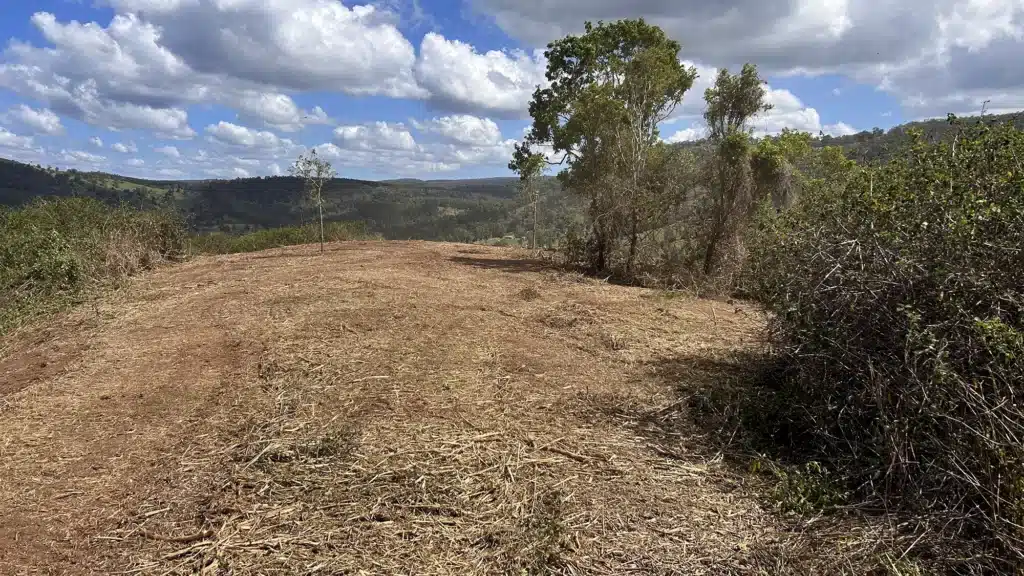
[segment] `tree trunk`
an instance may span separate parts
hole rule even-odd
[[[323,217],[322,196],[318,193],[317,199],[318,199],[319,216],[320,234],[320,249],[321,255],[324,251],[324,228]]]
[[[717,233],[713,233],[712,237],[709,240],[706,251],[703,264],[703,269],[705,276],[710,275],[714,266],[714,262],[717,250],[718,238]]]
[[[638,217],[635,205],[631,214],[631,223],[629,252],[626,267],[626,272],[627,276],[632,276],[638,238]]]
[[[533,234],[533,249],[537,251],[537,234],[538,212],[538,208],[539,198],[535,198],[534,205],[534,211]]]
[[[592,265],[595,273],[600,273],[604,271],[606,267],[606,241],[604,232],[599,222],[594,222],[593,231],[595,242],[595,259]]]

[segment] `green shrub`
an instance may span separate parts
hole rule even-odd
[[[781,511],[794,513],[805,516],[828,511],[846,502],[847,495],[840,483],[837,483],[832,474],[818,462],[811,461],[800,467],[789,467],[772,466],[771,470],[777,480],[771,496]]]
[[[880,168],[843,167],[834,177],[812,183],[792,211],[763,217],[750,245],[750,267],[746,287],[772,314],[773,342],[795,370],[785,384],[787,398],[799,399],[789,410],[817,435],[819,452],[833,470],[841,470],[864,494],[907,509],[944,515],[948,531],[980,538],[1011,559],[1024,553],[1024,279],[1024,134],[1008,125],[967,127],[950,143],[927,143],[917,135],[903,154]]]
[[[117,282],[162,260],[178,258],[183,252],[184,233],[181,221],[175,214],[164,212],[141,212],[128,207],[112,207],[92,199],[76,197],[37,200],[21,208],[0,212],[0,332],[4,332],[36,314],[50,311],[78,300],[85,289],[91,286]]]
[[[251,252],[286,246],[318,243],[320,239],[320,229],[316,224],[299,227],[285,227],[265,229],[238,235],[218,232],[194,236],[189,241],[190,251],[195,254],[222,254]],[[365,223],[360,222],[326,222],[324,229],[324,237],[327,242],[332,242],[375,238],[366,231]]]

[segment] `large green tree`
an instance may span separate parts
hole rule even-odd
[[[530,159],[534,147],[549,146],[564,168],[560,176],[562,182],[590,199],[590,216],[594,229],[595,267],[604,268],[611,241],[623,234],[628,240],[627,273],[633,264],[647,196],[644,185],[648,162],[659,139],[658,125],[670,116],[696,78],[696,69],[682,65],[679,59],[680,44],[666,36],[660,28],[639,19],[593,24],[587,21],[583,35],[571,35],[550,44],[545,54],[548,61],[547,75],[551,86],[535,90],[530,107],[533,124],[524,146],[526,152],[516,156]],[[521,172],[530,167],[513,159],[512,168]]]

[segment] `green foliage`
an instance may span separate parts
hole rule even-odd
[[[769,465],[777,483],[771,492],[771,498],[781,511],[806,516],[828,512],[845,503],[848,496],[841,482],[836,480],[822,464],[811,460],[802,466],[782,467],[775,465]]]
[[[585,199],[591,227],[588,255],[590,268],[603,272],[619,242],[628,244],[624,265],[626,275],[632,274],[641,234],[651,227],[650,217],[657,187],[650,184],[649,163],[659,147],[658,125],[667,118],[696,78],[696,69],[682,65],[678,56],[681,46],[666,36],[662,30],[639,19],[585,25],[584,35],[571,35],[550,44],[546,52],[549,87],[536,89],[529,109],[534,123],[525,143],[518,147],[510,167],[526,176],[537,156],[531,149],[548,145],[566,167],[558,176],[563,186]]]
[[[217,232],[193,236],[189,240],[189,250],[194,254],[223,254],[259,251],[278,247],[317,243],[321,240],[321,231],[325,242],[371,239],[375,237],[367,232],[364,224],[357,222],[326,222],[321,230],[319,225],[308,225],[300,227],[286,227],[267,229],[241,234],[233,234]]]
[[[182,253],[184,237],[183,224],[174,214],[166,211],[140,211],[127,207],[113,208],[95,200],[84,198],[39,199],[19,209],[0,212],[0,332],[4,332],[39,314],[51,311],[80,300],[87,288],[115,283],[162,260],[179,258]]]
[[[710,139],[714,141],[723,141],[736,134],[747,134],[749,128],[748,123],[757,114],[769,111],[773,107],[766,100],[763,84],[754,65],[746,63],[739,74],[734,75],[724,68],[720,70],[713,86],[705,90],[705,100],[707,104],[704,117],[710,131]]]
[[[905,152],[879,168],[854,167],[832,152],[820,158],[821,175],[814,178],[792,210],[778,214],[765,209],[751,245],[750,291],[773,315],[774,343],[794,367],[794,376],[786,380],[787,396],[795,400],[789,415],[815,434],[822,460],[844,473],[865,495],[916,510],[942,514],[1003,548],[1007,558],[1024,552],[1024,444],[1024,300],[1020,272],[1024,267],[1024,133],[1007,124],[963,126],[951,118],[957,134],[950,141],[932,142],[914,133]]]

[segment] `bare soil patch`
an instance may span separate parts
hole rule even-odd
[[[672,413],[680,404],[680,388],[651,369],[674,358],[714,358],[754,346],[762,323],[757,314],[702,300],[656,297],[655,293],[561,274],[513,250],[418,242],[356,242],[330,245],[322,257],[313,246],[201,259],[155,271],[136,280],[128,292],[102,302],[100,320],[82,324],[75,336],[90,347],[53,371],[26,369],[41,362],[40,351],[72,332],[77,311],[41,342],[11,342],[0,373],[0,573],[7,574],[623,574],[712,574],[756,572],[785,530],[761,502],[754,480],[734,473],[682,426],[651,434],[652,415]]]

